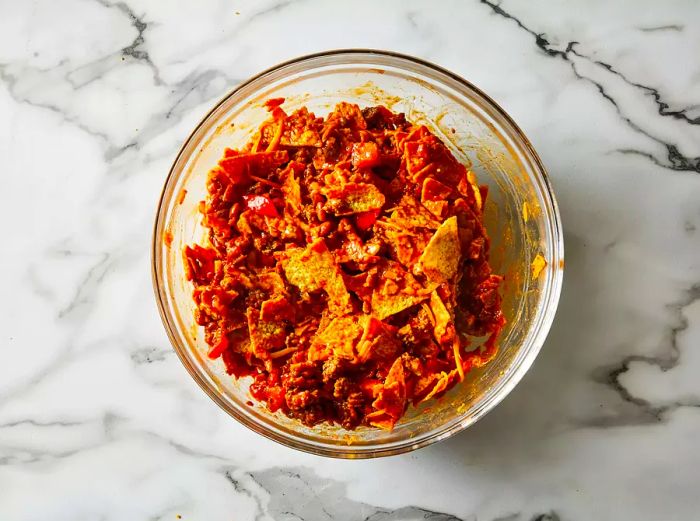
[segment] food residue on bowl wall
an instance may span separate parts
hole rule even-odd
[[[539,252],[535,258],[532,262],[531,266],[532,272],[532,278],[536,280],[547,265],[547,263],[543,256]]]

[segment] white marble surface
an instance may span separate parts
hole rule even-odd
[[[693,1],[513,1],[395,2],[249,1],[148,2],[144,0],[0,1],[0,274],[0,520],[209,520],[476,520],[480,521],[687,520],[700,517],[700,28],[700,3]],[[561,305],[549,339],[530,373],[504,402],[477,425],[449,441],[412,454],[374,461],[334,461],[299,453],[260,438],[230,419],[196,387],[172,352],[158,316],[151,292],[149,246],[152,220],[159,191],[179,145],[210,106],[239,81],[282,60],[313,51],[352,46],[392,49],[431,60],[472,80],[504,106],[531,138],[552,175],[566,231],[567,266]]]

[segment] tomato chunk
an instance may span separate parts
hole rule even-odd
[[[365,142],[363,143],[354,143],[352,150],[352,163],[356,168],[371,167],[380,163],[380,157],[379,150],[376,143],[372,142]]]
[[[243,197],[248,208],[257,214],[268,217],[279,217],[279,214],[276,208],[270,199],[264,195],[247,195]]]

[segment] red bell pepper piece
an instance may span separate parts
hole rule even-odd
[[[376,221],[379,214],[381,210],[372,210],[360,213],[356,215],[356,224],[359,229],[365,231],[372,227]]]
[[[264,195],[245,195],[244,199],[248,208],[257,214],[268,217],[279,217],[279,215],[276,208],[270,199]]]
[[[208,357],[211,359],[216,359],[220,357],[228,347],[228,340],[225,334],[222,334],[219,342],[214,345],[208,353]]]

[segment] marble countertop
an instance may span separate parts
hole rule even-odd
[[[377,2],[255,1],[148,2],[133,0],[80,0],[7,2],[0,18],[0,198],[2,298],[0,304],[0,507],[1,521],[28,520],[434,520],[494,521],[697,520],[700,497],[700,121],[700,3],[689,1],[528,1]],[[550,336],[531,371],[504,402],[471,429],[445,442],[407,455],[371,461],[335,461],[300,453],[261,438],[234,422],[200,391],[174,355],[159,319],[151,290],[149,249],[154,212],[163,181],[181,143],[214,102],[243,79],[282,60],[310,52],[343,47],[384,48],[425,58],[464,76],[495,98],[526,131],[550,171],[564,222],[567,262],[562,300]]]

